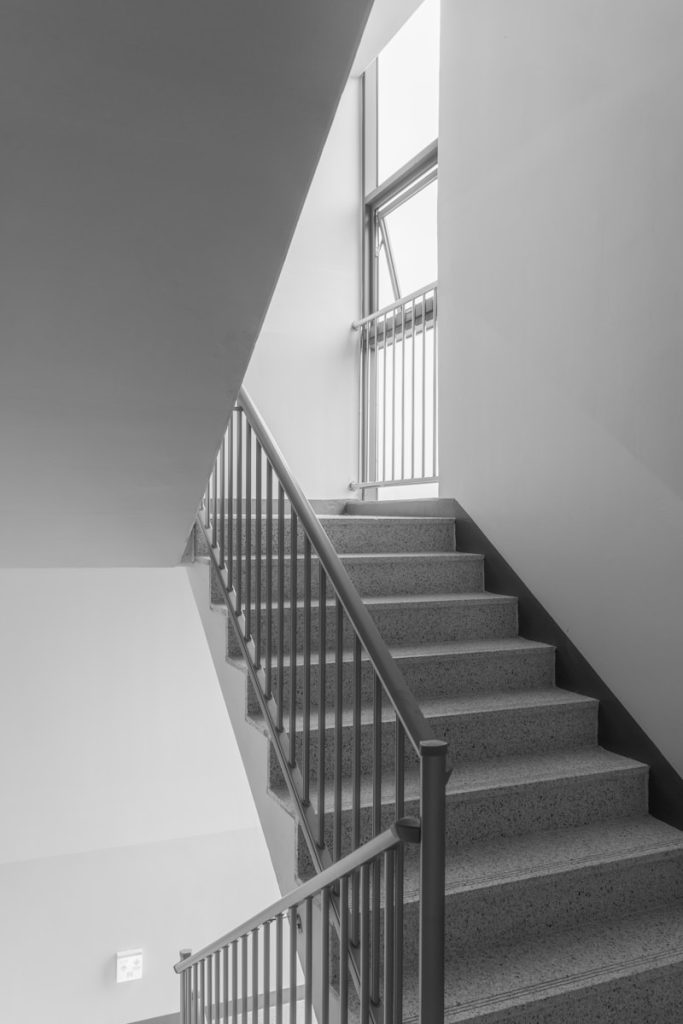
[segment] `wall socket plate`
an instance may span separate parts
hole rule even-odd
[[[143,954],[142,949],[125,950],[116,953],[116,982],[120,983],[132,981],[141,979],[143,971]]]

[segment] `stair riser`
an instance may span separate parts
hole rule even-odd
[[[351,553],[440,552],[451,552],[455,550],[455,525],[453,521],[435,519],[413,520],[405,518],[387,519],[378,518],[366,519],[342,516],[334,519],[321,519],[321,524],[339,554]],[[277,552],[279,548],[278,522],[274,518],[272,532],[272,550]],[[250,532],[252,556],[256,554],[256,518],[252,517]],[[291,520],[285,517],[285,550],[289,552],[291,541],[290,536]],[[201,555],[209,554],[202,536],[197,539],[196,554]],[[267,525],[264,517],[261,524],[262,554],[266,549]],[[243,518],[241,529],[243,555],[246,555],[247,524]],[[298,535],[298,553],[303,553],[303,532],[299,526]],[[233,534],[235,546],[237,542],[237,524],[233,522]],[[226,520],[226,539],[228,534],[228,525]]]
[[[514,599],[501,600],[497,598],[489,600],[481,599],[475,602],[459,601],[444,606],[407,605],[402,603],[397,605],[369,606],[370,613],[384,641],[390,645],[405,645],[419,643],[437,643],[452,640],[499,639],[515,636],[517,632],[517,605]],[[326,648],[333,651],[336,641],[336,618],[334,608],[327,606]],[[304,639],[304,609],[296,608],[296,650],[302,652]],[[313,606],[311,617],[311,638],[314,650],[319,645],[319,609]],[[291,611],[287,606],[284,610],[284,641],[285,653],[290,651]],[[229,657],[239,656],[240,648],[229,626],[227,653]],[[354,635],[349,625],[345,622],[343,647],[351,647]],[[279,620],[277,613],[273,615],[272,629],[273,644],[277,646],[279,634]],[[261,630],[263,641],[266,636],[266,613],[261,611]]]
[[[645,814],[647,810],[647,769],[626,770],[550,781],[536,782],[473,794],[447,794],[446,842],[449,849],[454,850],[472,843],[556,828],[567,828],[616,818]],[[342,854],[352,850],[352,816],[349,809],[341,811]],[[360,816],[361,840],[365,841],[372,836],[372,811],[370,807],[362,807]],[[381,809],[381,826],[386,829],[397,819],[395,804],[386,797]],[[332,850],[332,801],[328,792],[326,810],[326,833],[328,845]],[[405,801],[405,815],[419,816],[419,802],[412,797]],[[303,871],[308,864],[308,855],[300,842],[298,846],[299,866]],[[317,794],[312,791],[312,804],[317,807]]]
[[[487,1010],[468,1011],[467,1007],[446,1009],[445,1024],[578,1024],[680,1024],[683,1019],[683,967],[679,962],[635,971],[627,976],[615,978],[601,983],[587,979],[583,987],[572,988],[556,986],[559,990],[546,995],[540,994],[515,1007]],[[417,1024],[416,1018],[403,1017],[407,1024]]]
[[[638,858],[581,868],[562,875],[539,876],[524,880],[446,896],[446,942],[451,954],[460,950],[466,954],[476,948],[504,942],[518,941],[526,936],[530,938],[579,925],[583,922],[639,913],[683,896],[683,855],[677,853],[650,859]]]
[[[449,743],[449,764],[456,764],[467,761],[582,747],[595,742],[597,735],[597,702],[558,706],[545,706],[466,715],[458,715],[429,720],[435,734]],[[372,774],[374,765],[374,740],[372,723],[361,724],[357,733],[350,723],[341,729],[341,758],[342,776],[350,778],[355,754],[354,741],[358,734],[361,771],[364,776]],[[383,722],[381,739],[382,765],[386,776],[394,771],[396,730],[393,722]],[[325,771],[328,781],[334,777],[336,758],[335,734],[328,704],[328,727],[325,731]],[[313,776],[317,779],[319,759],[319,732],[314,721],[310,741],[310,765]],[[296,758],[299,765],[303,764],[303,739],[299,733],[296,740]],[[270,784],[277,784],[277,778],[272,778]]]
[[[411,690],[418,700],[433,697],[461,696],[485,693],[546,688],[553,685],[555,653],[551,648],[539,648],[533,650],[478,654],[448,655],[436,655],[429,657],[397,657],[397,664]],[[354,668],[351,662],[344,662],[342,675],[343,707],[352,707],[354,688]],[[368,705],[372,700],[373,669],[364,661],[361,667],[361,683],[362,703]],[[312,707],[317,708],[320,676],[318,664],[312,664],[311,669],[311,685]],[[335,667],[330,661],[327,666],[328,694],[328,705],[334,694]],[[298,706],[302,707],[303,691],[303,666],[298,664],[296,674]],[[258,714],[258,704],[250,687],[248,709],[250,714]],[[285,692],[289,693],[291,670],[286,665],[283,672],[283,685]]]
[[[399,560],[382,557],[375,561],[357,559],[353,556],[342,556],[342,563],[354,585],[363,597],[382,596],[481,592],[483,588],[483,561],[469,558],[437,560],[415,557]],[[319,591],[319,562],[315,557],[311,562],[311,596],[317,598]],[[304,560],[300,556],[297,560],[297,599],[304,599]],[[272,563],[272,595],[275,600],[279,589],[279,563],[275,558]],[[223,604],[223,594],[212,572],[211,604]],[[286,599],[291,598],[291,567],[288,559],[284,567],[284,591]],[[262,601],[266,592],[266,561],[262,558],[261,565]],[[251,559],[252,593],[256,595],[256,559]],[[246,575],[242,585],[246,587]]]

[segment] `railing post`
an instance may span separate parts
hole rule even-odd
[[[447,742],[435,739],[420,742],[421,832],[420,865],[420,923],[419,978],[420,1024],[443,1024],[444,1014],[444,928],[445,918],[444,903],[445,881],[445,794]]]
[[[190,972],[186,970],[180,974],[180,1024],[189,1024],[190,1016]],[[179,951],[180,961],[188,959],[191,955],[191,949],[184,948]]]

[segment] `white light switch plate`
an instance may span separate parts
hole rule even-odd
[[[117,952],[116,961],[116,979],[117,983],[127,982],[141,979],[143,966],[143,954],[141,949],[130,950]]]

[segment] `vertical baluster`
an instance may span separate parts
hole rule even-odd
[[[289,1011],[289,1024],[296,1024],[297,1012],[297,906],[293,906],[289,911],[290,946],[289,967],[289,986],[290,990]]]
[[[233,431],[233,424],[234,414],[233,412],[228,423],[227,438],[227,458],[228,520],[227,543],[227,582],[228,590],[231,590],[233,585],[233,454],[234,450]]]
[[[352,812],[352,849],[357,849],[360,845],[360,811],[361,771],[361,690],[362,676],[361,645],[360,640],[356,634],[354,643],[353,721]],[[351,878],[352,896],[352,932],[351,941],[356,946],[359,941],[359,876],[356,871]]]
[[[211,503],[211,546],[215,549],[217,545],[217,481],[218,459],[216,459],[212,470],[211,479],[212,494]]]
[[[394,1008],[393,1004],[394,992],[394,951],[395,947],[394,920],[394,850],[389,850],[384,855],[384,978],[383,995],[385,1020],[390,1021],[394,1019]]]
[[[381,830],[382,772],[383,768],[382,747],[382,687],[379,678],[375,672],[374,677],[373,719],[373,835],[379,835]],[[378,1002],[380,995],[380,862],[378,857],[372,864],[372,974],[371,989],[373,1002]]]
[[[213,959],[210,954],[206,959],[205,963],[206,967],[206,1001],[205,1016],[206,1024],[213,1024],[212,994],[213,990]]]
[[[433,292],[433,313],[432,326],[433,366],[433,475],[438,477],[438,341],[437,318],[437,289],[435,288]]]
[[[330,891],[326,886],[321,892],[321,1018],[325,1021],[329,1021],[329,993],[330,989],[329,972],[329,940],[330,918]]]
[[[404,846],[400,843],[396,850],[395,888],[394,941],[394,1009],[397,1021],[402,1019],[403,988],[402,984],[403,962],[403,914],[404,892]],[[405,734],[403,725],[396,715],[395,790],[395,819],[400,820],[405,814],[404,786],[405,782]]]
[[[243,457],[242,448],[242,409],[237,409],[236,414],[236,547],[236,563],[235,567],[236,587],[236,607],[237,615],[241,614],[242,608],[242,574],[243,570],[242,557],[242,496],[243,474],[242,461]]]
[[[290,651],[289,696],[289,738],[290,742],[289,763],[292,768],[296,763],[296,699],[297,673],[296,668],[297,646],[297,631],[298,597],[297,593],[298,521],[295,511],[291,507],[290,520]]]
[[[411,342],[411,360],[412,364],[411,377],[411,478],[417,477],[416,468],[416,361],[416,342],[417,338],[416,325],[416,315],[415,298],[412,299]]]
[[[249,988],[248,977],[248,937],[246,934],[241,937],[241,986],[242,1018],[243,1024],[248,1024],[248,992]]]
[[[191,1024],[198,1024],[199,1016],[199,1001],[198,978],[198,966],[195,962],[191,967],[192,977],[191,1006]]]
[[[324,818],[325,814],[325,737],[326,715],[326,577],[324,568],[320,563],[319,570],[319,698],[318,723],[318,845],[322,848],[325,844]]]
[[[278,480],[278,667],[277,690],[277,727],[279,732],[283,731],[284,669],[284,630],[285,560],[284,561],[285,546],[284,497],[283,485]]]
[[[387,429],[387,374],[388,352],[387,323],[386,312],[383,317],[383,415],[382,444],[382,462],[380,478],[383,480],[388,478],[387,469],[387,450],[388,446]]]
[[[205,1011],[206,1007],[205,988],[205,962],[203,959],[198,966],[198,984],[199,1006],[199,1020],[202,1024],[206,1024]]]
[[[239,977],[238,970],[238,939],[232,942],[231,959],[232,966],[231,977],[232,1003],[232,1018],[233,1024],[237,1024],[238,1016],[238,981]]]
[[[397,362],[396,355],[397,333],[397,309],[392,312],[392,370],[391,395],[391,479],[396,479],[396,458],[397,454],[396,433],[396,378]]]
[[[405,400],[405,379],[406,343],[405,320],[405,306],[402,304],[401,308],[401,459],[400,463],[401,469],[401,478],[405,480],[405,423],[406,419]]]
[[[245,635],[248,640],[252,635],[252,568],[251,564],[252,548],[252,533],[251,529],[252,519],[252,430],[251,426],[247,420],[246,427],[245,458],[245,570],[246,577],[245,582]]]
[[[310,897],[305,900],[305,923],[304,927],[305,933],[304,972],[304,987],[305,991],[304,1000],[304,1024],[312,1024],[312,987],[313,965],[312,920],[312,898]]]
[[[422,388],[422,449],[421,476],[423,479],[426,475],[426,350],[427,344],[426,325],[427,321],[426,298],[426,294],[422,295],[422,378],[421,382]]]
[[[304,637],[303,641],[304,655],[303,699],[302,764],[303,788],[303,800],[306,805],[310,802],[310,728],[311,706],[311,559],[311,545],[310,540],[306,534],[304,540]]]
[[[359,482],[365,481],[365,472],[363,462],[363,457],[365,442],[365,432],[366,428],[365,421],[365,356],[364,344],[366,329],[365,324],[360,328],[359,345],[359,403],[358,407],[359,413],[358,456],[358,466]]]
[[[421,827],[420,856],[420,954],[419,973],[420,1020],[426,1024],[442,1021],[444,1012],[444,923],[445,847],[445,791],[447,742],[434,739],[420,742],[420,805]]]
[[[252,1024],[259,1024],[259,1003],[258,952],[259,933],[258,928],[254,928],[252,934]]]
[[[273,610],[273,471],[271,462],[267,459],[266,470],[266,605],[266,652],[265,675],[265,698],[270,701],[272,695],[272,632]]]
[[[270,945],[271,941],[270,932],[270,921],[265,921],[263,927],[263,1020],[264,1024],[269,1024],[270,1020]]]
[[[347,1024],[348,1020],[348,958],[349,936],[349,876],[344,876],[340,882],[340,895],[339,899],[340,917],[339,964],[339,1018],[340,1024]],[[385,1016],[385,1021],[389,1022],[390,1018]]]
[[[370,990],[370,908],[369,889],[370,869],[369,865],[363,864],[360,869],[360,984],[360,1024],[369,1024],[369,1012],[371,995]]]
[[[211,474],[209,474],[205,495],[204,522],[204,527],[208,530],[210,526],[210,511],[211,489]]]
[[[255,663],[257,668],[261,666],[262,656],[262,609],[263,605],[262,582],[262,448],[257,438],[255,456],[256,499],[255,522]]]
[[[342,783],[342,726],[343,704],[343,641],[344,619],[343,607],[337,596],[336,601],[336,650],[335,654],[336,666],[335,693],[335,723],[334,806],[333,859],[338,860],[341,856],[341,805]]]
[[[230,995],[229,972],[229,953],[230,947],[227,945],[222,948],[222,957],[223,965],[222,969],[223,977],[223,1018],[224,1024],[227,1024],[229,1015],[229,1001]]]
[[[379,441],[378,426],[379,382],[377,337],[377,318],[372,323],[374,338],[372,365],[372,390],[374,397],[374,416],[370,404],[370,379],[368,385],[368,424],[367,447],[367,462],[368,474],[366,478],[368,481],[377,479],[378,456],[379,452],[378,445]],[[372,448],[374,448],[374,459],[373,454]]]
[[[283,949],[283,938],[282,934],[283,926],[283,920],[282,915],[278,915],[276,919],[276,987],[275,991],[276,1005],[276,1020],[275,1024],[282,1024],[283,1014],[283,973],[282,969]]]
[[[222,571],[225,567],[225,437],[222,438],[219,457],[220,471],[220,492],[219,515],[219,567]]]

